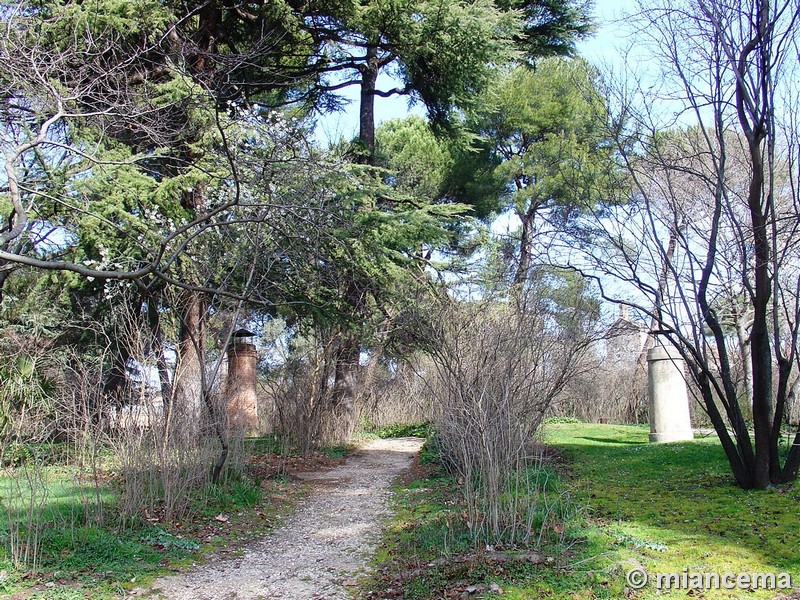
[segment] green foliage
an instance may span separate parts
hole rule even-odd
[[[567,416],[559,416],[555,417],[548,417],[543,420],[543,425],[554,424],[577,424],[581,423],[580,419],[575,417]]]
[[[548,59],[538,62],[535,69],[522,66],[509,70],[482,97],[481,107],[471,119],[472,126],[491,143],[502,162],[497,168],[497,174],[510,187],[506,205],[522,215],[549,208],[552,217],[564,221],[569,220],[575,211],[583,210],[606,198],[607,190],[613,184],[610,155],[612,147],[605,135],[603,99],[595,85],[595,74],[590,66],[581,60]]]
[[[522,13],[524,25],[522,36],[518,41],[520,47],[532,63],[544,57],[558,55],[567,56],[575,54],[575,42],[584,38],[592,32],[593,24],[589,10],[590,5],[578,0],[497,0],[496,4],[504,8],[517,10]]]
[[[429,438],[434,434],[433,425],[428,421],[423,423],[399,424],[386,426],[374,431],[379,438],[417,437],[425,438]]]
[[[155,549],[150,547],[145,539],[138,541],[134,538],[120,536],[115,532],[95,526],[85,526],[77,528],[48,528],[43,533],[42,543],[45,548],[42,561],[43,567],[56,568],[75,573],[106,572],[110,571],[118,575],[127,572],[131,564],[139,560],[154,564],[160,557]]]
[[[123,35],[135,39],[145,36],[154,41],[163,33],[170,22],[172,15],[164,9],[163,3],[152,0],[101,0],[92,4],[40,2],[40,9],[45,10],[48,18],[42,22],[39,34],[49,36],[53,42],[64,41],[76,30],[81,30],[99,35]]]
[[[384,122],[376,131],[376,164],[385,167],[389,172],[388,179],[393,188],[401,192],[427,202],[434,202],[442,196],[446,174],[451,167],[452,159],[445,143],[435,136],[426,122],[420,117],[413,116],[403,119],[397,119]]]
[[[19,442],[12,442],[6,446],[2,453],[2,466],[20,466],[29,461],[35,461],[39,464],[45,466],[66,464],[69,459],[71,449],[67,444],[48,442],[41,443]]]
[[[435,433],[429,437],[423,445],[420,451],[419,457],[418,459],[421,465],[434,465],[439,467],[443,466],[441,454],[439,447],[437,446]]]
[[[449,145],[453,162],[445,183],[447,197],[452,198],[469,206],[469,214],[478,219],[486,221],[496,216],[503,208],[502,200],[506,189],[506,183],[499,174],[497,168],[501,162],[499,156],[495,154],[489,140],[480,138],[452,141]]]
[[[500,10],[491,0],[480,0],[475,2],[419,2],[417,10],[411,13],[405,39],[401,41],[403,52],[400,73],[406,84],[414,90],[426,105],[430,117],[434,123],[444,123],[449,117],[453,106],[474,107],[479,94],[491,81],[492,65],[503,64],[515,57],[514,37],[519,34],[521,25],[517,12]]]
[[[55,396],[58,374],[55,366],[58,362],[56,356],[47,356],[43,349],[34,347],[15,347],[20,342],[33,342],[31,338],[17,334],[11,327],[2,331],[6,336],[0,343],[0,404],[0,461],[4,464],[16,464],[32,458],[39,443],[50,435],[49,423],[55,416]]]
[[[396,513],[388,528],[378,557],[387,579],[367,584],[378,590],[402,580],[401,598],[438,598],[463,586],[465,581],[475,585],[497,583],[504,591],[504,597],[569,599],[578,598],[616,599],[631,595],[624,576],[631,567],[641,565],[650,573],[691,572],[789,572],[796,581],[800,574],[800,561],[792,545],[798,492],[795,486],[755,493],[735,487],[717,439],[700,438],[690,443],[648,444],[646,428],[635,426],[597,425],[568,422],[547,427],[547,440],[569,459],[569,481],[559,478],[555,487],[568,485],[578,503],[589,503],[584,523],[575,533],[574,544],[550,564],[504,563],[501,568],[488,568],[479,561],[458,564],[457,554],[469,552],[470,545],[458,528],[457,506],[452,495],[457,483],[436,473],[401,486],[394,497]],[[658,591],[650,587],[634,593],[636,598],[684,597],[687,591]],[[703,590],[702,596],[709,599],[740,598],[739,590]],[[774,590],[748,591],[748,598],[773,598]]]
[[[166,550],[174,549],[187,552],[193,552],[199,549],[200,545],[195,540],[183,538],[170,533],[159,527],[155,527],[141,535],[141,540],[147,544],[156,548],[160,548]]]
[[[445,202],[462,206],[463,212],[479,219],[484,219],[497,212],[505,183],[495,173],[498,162],[490,153],[485,141],[477,139],[470,132],[457,130],[458,124],[452,123],[450,135],[444,136],[432,128],[431,124],[416,116],[386,121],[376,130],[376,164],[387,170],[386,181],[395,190],[408,196],[417,203]],[[450,224],[458,227],[461,223]]]

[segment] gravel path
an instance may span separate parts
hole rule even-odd
[[[313,491],[279,529],[270,535],[246,548],[243,555],[235,559],[215,560],[180,574],[160,579],[153,583],[150,590],[152,597],[174,600],[234,600],[255,599],[338,600],[348,598],[347,586],[342,585],[348,578],[365,569],[375,548],[384,517],[388,515],[387,501],[393,480],[409,467],[422,442],[413,438],[370,441],[349,457],[345,464],[326,472],[302,474],[313,485]]]

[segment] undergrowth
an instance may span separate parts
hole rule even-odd
[[[531,464],[509,487],[517,505],[527,504],[529,509],[522,512],[535,520],[531,528],[537,532],[535,539],[510,541],[506,544],[487,545],[481,538],[480,529],[470,522],[462,493],[463,483],[447,473],[434,443],[428,442],[423,448],[415,468],[416,477],[397,486],[393,498],[394,517],[384,533],[383,542],[376,557],[377,573],[364,583],[364,597],[413,599],[458,597],[462,594],[497,591],[514,582],[528,581],[539,573],[553,573],[561,565],[563,557],[570,556],[582,530],[581,508],[571,500],[562,480],[551,464]]]
[[[110,489],[120,485],[114,472],[103,472],[95,483],[76,477],[75,468],[49,459],[36,467],[46,488],[41,509],[36,514],[37,520],[29,524],[21,511],[27,510],[27,500],[18,494],[20,486],[9,483],[9,466],[0,476],[0,583],[0,596],[16,593],[32,598],[114,598],[164,572],[165,567],[195,560],[211,550],[232,548],[252,538],[260,536],[274,525],[284,507],[292,503],[301,491],[300,486],[278,476],[265,479],[255,472],[235,474],[219,485],[209,484],[191,497],[187,513],[179,520],[167,521],[153,514],[121,519],[115,505],[116,496]],[[13,533],[17,538],[25,538],[28,526],[36,528],[37,558],[35,571],[15,568],[10,551]],[[255,454],[268,454],[277,449],[275,439],[249,441]],[[87,498],[95,494],[95,485],[99,486],[100,506],[87,507]],[[332,457],[343,456],[344,447],[327,450]],[[56,448],[49,456],[59,456]],[[15,529],[8,527],[13,521]]]
[[[626,584],[626,572],[641,567],[649,573],[790,573],[795,586],[800,585],[800,557],[796,550],[796,518],[800,491],[796,484],[765,491],[745,491],[735,486],[722,451],[714,436],[676,444],[649,444],[647,427],[551,422],[546,426],[546,441],[560,453],[561,460],[546,467],[558,489],[569,489],[576,505],[589,507],[565,528],[562,544],[555,538],[537,540],[528,547],[475,547],[460,494],[462,483],[448,476],[429,447],[422,451],[428,466],[417,466],[414,478],[398,485],[393,501],[396,512],[385,533],[372,578],[364,581],[364,597],[421,599],[492,596],[502,590],[504,598],[600,599],[703,598],[778,598],[780,590],[656,590],[653,583],[637,591]],[[508,556],[531,554],[523,560],[498,559],[497,550]]]
[[[367,421],[363,421],[360,425],[360,434],[367,437],[375,437],[383,439],[409,437],[429,438],[433,435],[434,431],[433,425],[429,422],[403,423],[399,423],[378,427]]]

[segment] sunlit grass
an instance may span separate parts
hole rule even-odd
[[[569,460],[571,483],[590,506],[587,527],[597,533],[611,553],[594,561],[605,564],[609,574],[608,584],[622,593],[625,587],[624,572],[636,560],[650,573],[732,573],[789,572],[800,586],[800,555],[797,551],[796,538],[799,493],[797,486],[761,491],[746,491],[736,486],[718,440],[713,436],[702,437],[692,442],[665,444],[649,444],[647,427],[578,424],[547,426],[545,440],[561,450]],[[775,597],[775,591],[721,591],[703,590],[705,598],[729,598],[747,594],[748,598]],[[638,593],[643,598],[655,597],[657,592],[649,587]],[[670,594],[685,597],[686,590]]]
[[[300,491],[276,481],[257,482],[246,476],[238,476],[220,485],[210,485],[198,491],[185,518],[171,522],[157,522],[143,517],[122,522],[115,505],[120,477],[111,469],[102,471],[96,484],[92,477],[67,464],[47,465],[27,463],[0,471],[0,598],[14,592],[32,598],[116,598],[162,572],[166,566],[197,560],[206,552],[218,546],[231,546],[265,533],[278,517],[278,506],[291,503]],[[30,572],[31,563],[15,569],[11,551],[13,539],[26,541],[30,530],[38,544],[36,572]],[[268,446],[254,450],[268,453],[273,449]],[[215,518],[222,513],[226,514],[223,522]]]
[[[462,582],[487,585],[492,582],[502,586],[506,598],[622,598],[701,597],[711,600],[719,598],[775,598],[777,590],[656,590],[653,584],[639,591],[627,587],[625,574],[634,567],[643,567],[653,578],[656,573],[789,573],[800,587],[800,553],[796,547],[800,492],[797,485],[763,491],[745,491],[736,487],[717,439],[711,435],[687,443],[649,444],[647,427],[581,424],[553,424],[547,426],[543,438],[566,459],[557,467],[563,485],[571,488],[573,501],[584,508],[584,523],[570,547],[542,549],[554,558],[550,565],[514,565],[500,571],[480,565],[451,570],[437,562],[434,568],[420,569],[399,598],[435,598]],[[458,536],[457,482],[438,475],[400,487],[395,502],[398,512],[391,525],[380,557],[385,566],[399,557],[416,556],[418,565],[431,564],[447,550],[450,554],[469,550],[467,538]]]

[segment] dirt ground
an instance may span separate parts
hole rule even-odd
[[[327,471],[299,474],[312,485],[313,491],[283,525],[268,536],[245,547],[238,558],[215,559],[179,574],[156,580],[144,596],[172,600],[317,599],[332,600],[347,599],[355,576],[366,569],[377,542],[383,520],[388,514],[387,500],[393,480],[409,469],[422,441],[413,437],[371,441],[349,456],[344,464]]]

